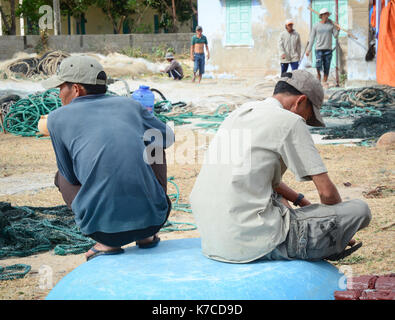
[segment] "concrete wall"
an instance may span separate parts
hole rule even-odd
[[[253,45],[249,46],[226,46],[226,1],[198,0],[199,19],[199,23],[203,28],[203,34],[207,35],[211,56],[208,69],[211,67],[219,72],[225,72],[235,74],[274,75],[278,74],[280,69],[280,59],[278,51],[278,41],[280,33],[285,30],[285,21],[288,19],[294,19],[294,28],[301,36],[303,52],[308,40],[310,27],[310,12],[306,9],[309,4],[309,0],[252,0],[251,16]]]
[[[348,39],[347,72],[347,86],[360,85],[366,86],[368,85],[375,84],[376,80],[376,57],[373,61],[367,62],[364,60],[368,49],[369,21],[369,0],[349,0],[349,21],[352,21],[352,25],[349,26],[353,33],[359,40],[355,40],[351,38]]]
[[[294,28],[301,35],[302,47],[302,54],[305,49],[310,34],[311,24],[311,12],[307,9],[310,4],[311,0],[252,0],[252,7],[251,14],[253,43],[249,46],[226,46],[226,0],[198,0],[199,23],[203,28],[203,32],[208,38],[211,57],[207,65],[207,69],[239,75],[273,76],[280,74],[280,60],[278,46],[279,35],[284,29],[285,20],[294,19]],[[352,81],[361,80],[375,80],[375,61],[367,64],[364,59],[367,49],[369,22],[369,0],[348,0],[348,28],[359,38],[358,43],[345,37],[339,37],[340,51],[340,74],[346,74],[348,79]]]
[[[176,53],[182,53],[186,50],[189,50],[192,33],[179,33],[175,34],[134,34],[116,35],[112,34],[98,35],[71,35],[49,36],[48,46],[53,50],[60,50],[68,52],[80,53],[94,51],[94,52],[105,53],[111,51],[119,51],[123,49],[132,47],[141,49],[142,52],[148,53],[152,53],[152,49],[161,46],[171,47],[175,49]],[[40,36],[0,36],[0,60],[4,60],[12,58],[15,53],[20,52],[34,53],[36,47],[40,40]]]

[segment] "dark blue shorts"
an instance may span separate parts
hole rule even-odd
[[[293,62],[289,63],[281,63],[281,74],[285,73],[285,71],[286,73],[289,67],[290,64],[292,69],[293,70],[297,70],[299,66],[299,62]]]
[[[194,68],[193,72],[196,73],[199,69],[199,73],[200,75],[204,74],[205,70],[205,55],[204,53],[198,54],[200,53],[194,53]]]
[[[321,70],[323,69],[325,75],[329,75],[330,66],[331,64],[332,54],[332,50],[316,50],[316,66],[317,70]]]

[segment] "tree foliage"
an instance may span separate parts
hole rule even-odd
[[[134,14],[138,5],[139,5],[139,0],[119,0],[115,1],[103,0],[95,0],[94,5],[100,8],[104,12],[111,22],[115,33],[121,33],[122,28],[125,20],[128,16]]]
[[[152,8],[157,10],[160,15],[160,27],[164,28],[172,32],[177,32],[181,24],[185,22],[190,20],[193,15],[197,15],[197,8],[196,1],[190,0],[152,0],[148,2]]]
[[[18,4],[18,6],[14,14],[19,17],[25,17],[27,21],[27,34],[39,34],[39,28],[38,23],[41,16],[39,12],[40,7],[44,5],[48,5],[52,7],[52,0],[37,0],[33,1],[23,1],[22,4]]]

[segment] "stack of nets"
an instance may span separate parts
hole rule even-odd
[[[368,140],[374,142],[384,133],[395,130],[395,88],[391,87],[367,87],[361,88],[342,90],[335,92],[323,105],[321,111],[322,116],[326,117],[347,118],[354,118],[352,125],[337,126],[323,129],[317,128],[311,129],[312,132],[318,133],[324,135],[324,139],[341,139],[356,138]]]
[[[50,51],[37,58],[38,57],[26,58],[20,59],[11,63],[6,66],[5,74],[7,78],[26,78],[43,77],[50,76],[56,74],[57,69],[60,64],[64,58],[70,56],[68,53],[60,51]]]
[[[58,255],[75,254],[86,252],[95,242],[91,239],[83,236],[75,224],[73,212],[65,206],[47,207],[13,207],[8,203],[4,202],[0,202],[0,258],[15,256],[23,257],[32,255],[37,253],[54,249],[54,253]]]

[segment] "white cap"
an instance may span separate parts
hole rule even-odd
[[[87,56],[81,55],[76,56],[71,56],[63,60],[60,65],[57,74],[46,80],[42,81],[43,87],[47,89],[59,87],[61,85],[66,82],[85,84],[102,85],[106,85],[106,80],[97,79],[98,74],[103,71],[103,66],[94,58]]]
[[[285,25],[294,24],[293,20],[292,19],[288,19],[287,21],[286,19]]]
[[[326,8],[322,8],[320,11],[320,15],[327,13],[331,14],[330,13],[329,10]]]

